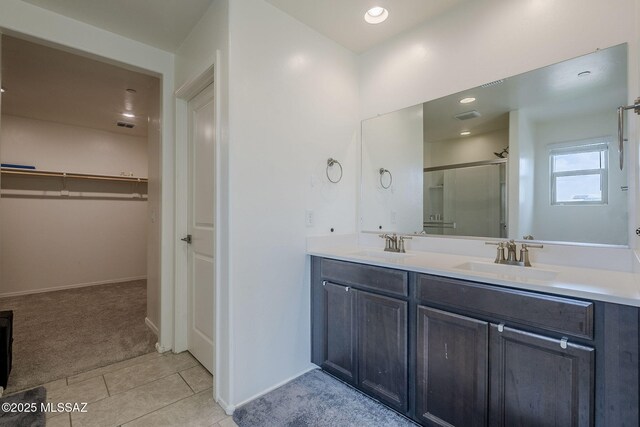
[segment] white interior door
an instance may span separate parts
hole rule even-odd
[[[188,253],[188,349],[203,366],[213,373],[215,352],[214,347],[215,339],[214,335],[215,281],[215,162],[214,93],[213,84],[206,88],[188,103],[189,127],[189,184],[188,207],[188,233],[191,237]]]

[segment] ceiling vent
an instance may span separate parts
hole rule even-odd
[[[503,79],[499,79],[501,80],[498,80],[481,85],[480,87],[485,88],[493,86],[504,83],[505,80]]]
[[[474,110],[466,112],[453,116],[457,119],[460,120],[467,120],[475,118],[482,116],[481,115],[478,111]]]
[[[118,127],[122,127],[130,129],[135,127],[136,126],[132,123],[121,121],[119,121],[116,123]]]

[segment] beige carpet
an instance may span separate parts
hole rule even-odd
[[[20,390],[131,358],[153,351],[157,337],[145,326],[146,306],[146,280],[94,286],[14,297],[0,298],[0,310],[14,310],[13,368],[9,379],[8,392]]]

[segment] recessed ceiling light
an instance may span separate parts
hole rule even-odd
[[[389,14],[387,9],[380,7],[374,7],[365,12],[364,18],[367,23],[373,24],[377,24],[382,22],[387,19]]]
[[[138,91],[132,88],[128,88],[127,87],[126,92],[132,93],[136,93]]]
[[[587,70],[579,73],[578,74],[579,77],[583,77],[587,76],[591,74],[591,71]]]
[[[465,97],[459,101],[459,103],[464,104],[466,104],[474,102],[477,99],[473,97]]]
[[[4,87],[0,88],[0,93],[4,93],[6,91]]]
[[[125,112],[127,113],[123,113],[121,114],[125,117],[131,118],[135,118],[135,115],[131,113]]]
[[[460,135],[463,136],[467,136],[471,134],[471,132],[469,131],[464,131],[460,132]]]

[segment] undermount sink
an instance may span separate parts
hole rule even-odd
[[[393,260],[402,259],[413,255],[407,253],[389,252],[381,250],[361,250],[353,252],[348,255],[355,256],[365,257],[372,258],[376,258],[389,260]]]
[[[544,281],[551,281],[557,277],[557,272],[533,267],[525,267],[512,265],[473,261],[471,262],[467,262],[454,267],[456,269],[474,272],[494,274],[494,275],[516,279],[530,279]]]

